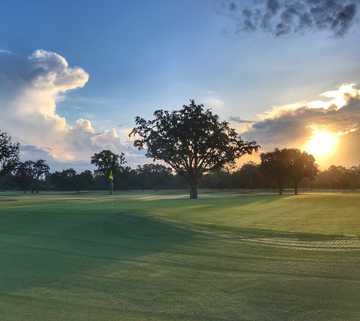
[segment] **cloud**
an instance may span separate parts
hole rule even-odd
[[[344,36],[355,22],[359,4],[359,0],[259,0],[255,0],[251,2],[240,0],[227,0],[222,1],[221,12],[234,20],[236,24],[237,31],[253,31],[262,30],[270,33],[277,37],[297,33],[302,33],[310,31],[327,31],[338,37]]]
[[[31,160],[35,161],[41,159],[45,159],[51,167],[52,169],[61,170],[69,168],[74,168],[81,171],[89,169],[89,162],[90,161],[86,160],[60,161],[56,159],[51,155],[50,151],[45,150],[33,145],[21,145],[20,150],[20,158],[24,160]]]
[[[252,124],[256,122],[252,120],[246,120],[236,116],[232,116],[228,119],[232,122],[234,122],[240,124]]]
[[[343,85],[339,89],[321,94],[325,99],[302,104],[294,104],[287,106],[275,108],[264,114],[259,116],[260,120],[256,122],[247,130],[243,133],[244,137],[257,140],[263,147],[265,151],[270,150],[276,147],[290,147],[303,148],[316,131],[328,131],[339,137],[339,150],[328,158],[318,160],[323,167],[332,164],[340,164],[350,166],[355,165],[359,165],[360,161],[360,90],[354,85]]]
[[[235,116],[231,116],[230,115],[229,120],[232,124],[232,125],[238,132],[243,133],[241,132],[246,132],[253,127],[251,126],[257,121],[242,119],[241,117]]]
[[[57,102],[65,98],[67,92],[84,87],[89,79],[89,74],[80,67],[70,67],[68,63],[64,57],[56,53],[43,50],[36,50],[29,57],[25,58],[14,55],[0,55],[0,110],[1,114],[0,123],[0,129],[9,132],[14,138],[19,140],[24,145],[33,146],[33,149],[26,148],[27,157],[31,152],[40,156],[39,151],[43,151],[43,156],[54,163],[65,162],[88,162],[91,154],[105,148],[111,149],[115,152],[128,152],[130,158],[136,158],[136,154],[131,147],[121,142],[116,129],[110,129],[98,133],[89,119],[79,119],[73,126],[64,118],[57,113]]]
[[[11,54],[13,53],[9,50],[4,49],[0,49],[0,54]]]
[[[223,108],[225,105],[224,101],[221,99],[220,98],[211,96],[212,97],[205,98],[204,102],[205,106],[210,108],[219,109]]]

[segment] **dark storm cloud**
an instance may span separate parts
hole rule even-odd
[[[281,36],[296,33],[302,33],[308,31],[315,30],[319,31],[323,30],[331,32],[335,36],[342,36],[346,34],[355,21],[360,0],[253,0],[252,2],[240,0],[224,0],[222,3],[222,12],[236,21],[237,26],[237,31],[250,31],[263,30],[277,36]]]

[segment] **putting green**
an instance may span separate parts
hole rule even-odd
[[[38,195],[0,194],[0,321],[63,321],[176,320],[321,321],[360,321],[360,244],[360,194],[352,193],[307,194],[298,196],[250,195],[231,193],[206,193],[197,201],[189,201],[186,194],[180,192],[154,193],[133,193],[109,195],[98,193],[59,193]]]

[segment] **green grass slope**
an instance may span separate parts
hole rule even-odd
[[[170,320],[326,321],[360,321],[360,194],[310,194],[298,196],[250,195],[211,193],[196,201],[188,201],[186,196],[176,193],[120,193],[113,196],[94,193],[77,195],[64,193],[29,196],[0,193],[0,321],[83,321]]]

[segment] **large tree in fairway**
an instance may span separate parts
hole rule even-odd
[[[245,154],[250,154],[254,151],[258,151],[259,146],[254,142],[243,141],[235,130],[230,127],[228,122],[224,121],[220,121],[218,115],[212,113],[211,109],[207,109],[202,105],[197,105],[192,99],[189,105],[184,105],[182,109],[171,112],[164,110],[158,110],[154,112],[154,117],[151,121],[140,117],[135,117],[136,127],[131,131],[130,136],[135,136],[134,146],[140,149],[146,149],[146,155],[154,160],[160,160],[171,166],[176,172],[187,180],[190,188],[190,198],[195,200],[198,196],[198,181],[204,173],[221,168],[228,164],[234,163],[234,161]]]

